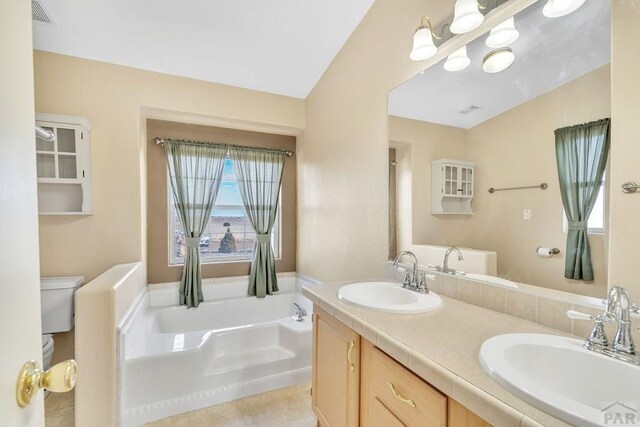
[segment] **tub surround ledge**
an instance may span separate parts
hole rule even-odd
[[[381,313],[353,307],[343,303],[337,297],[338,290],[350,282],[339,282],[303,286],[302,293],[315,304],[388,354],[404,366],[445,394],[453,398],[493,425],[498,426],[569,426],[562,421],[528,404],[503,388],[486,374],[479,362],[480,347],[485,340],[494,336],[509,333],[537,333],[559,335],[567,335],[559,331],[441,295],[443,299],[443,306],[435,311],[422,314],[404,315]]]

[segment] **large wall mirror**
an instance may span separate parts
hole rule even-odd
[[[607,290],[609,165],[607,161],[608,121],[611,116],[611,14],[609,1],[590,1],[571,14],[556,18],[546,17],[543,11],[546,1],[538,1],[516,15],[513,22],[519,36],[503,50],[487,46],[488,32],[466,45],[466,58],[434,64],[389,94],[390,170],[390,256],[403,249],[413,250],[424,265],[442,266],[444,250],[455,245],[462,250],[465,260],[450,256],[450,266],[461,271],[499,277],[513,281],[602,298]],[[586,260],[582,240],[577,231],[585,230],[590,249],[590,266]],[[555,130],[577,126],[569,136],[557,136]],[[557,148],[557,138],[568,139],[569,149]],[[567,257],[572,269],[585,270],[572,275],[567,273]],[[586,216],[585,209],[591,211],[587,221],[578,221]],[[560,253],[549,253],[547,249],[558,249]],[[452,71],[468,63],[465,69]]]

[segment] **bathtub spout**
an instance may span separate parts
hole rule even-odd
[[[298,304],[294,302],[293,304],[296,311],[296,315],[292,318],[298,322],[303,322],[304,320],[304,316],[308,315],[307,314],[307,311],[302,307]]]

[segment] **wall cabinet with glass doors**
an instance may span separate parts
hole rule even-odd
[[[89,136],[91,129],[91,125],[86,119],[81,117],[36,113],[36,125],[54,133],[56,139],[52,141],[36,138],[36,147],[38,198],[39,214],[44,215],[89,215],[93,213],[91,180],[91,162]]]
[[[471,202],[474,196],[474,177],[475,163],[471,162],[447,159],[431,161],[432,169],[431,198],[431,214],[472,214]]]

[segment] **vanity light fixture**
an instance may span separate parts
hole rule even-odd
[[[519,33],[515,27],[514,17],[513,16],[502,23],[493,28],[490,32],[490,34],[486,40],[486,46],[494,49],[506,47],[515,42],[519,38]]]
[[[584,4],[585,0],[548,0],[543,9],[544,16],[551,18],[555,18],[567,15],[575,11]]]
[[[477,0],[456,0],[454,8],[454,18],[450,28],[451,33],[456,34],[462,34],[473,30],[480,26],[484,20],[484,15],[479,11],[480,6]]]
[[[444,65],[444,69],[452,72],[459,71],[463,70],[469,66],[470,60],[467,54],[467,50],[466,45],[449,55]]]
[[[434,34],[432,25],[428,17],[424,16],[421,19],[421,25],[416,30],[413,37],[413,43],[412,50],[410,54],[410,59],[414,61],[422,61],[432,57],[437,53],[437,48],[434,43],[434,36],[437,40],[442,38]]]
[[[506,47],[506,48],[497,49],[490,52],[483,58],[483,70],[488,73],[492,74],[501,72],[511,66],[515,59],[515,56],[513,52],[510,48]]]

